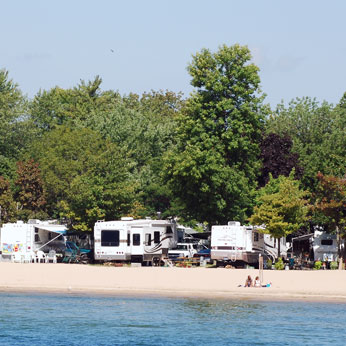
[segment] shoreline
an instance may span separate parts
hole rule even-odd
[[[336,303],[346,303],[346,271],[263,271],[264,283],[272,282],[272,287],[251,288],[237,287],[243,283],[248,274],[254,278],[260,271],[253,269],[199,268],[136,267],[116,267],[72,264],[18,264],[0,262],[0,293],[57,294],[79,296],[136,297],[155,298],[212,299],[254,301],[294,301]]]
[[[327,297],[323,295],[301,294],[279,294],[275,295],[271,294],[258,295],[246,294],[241,293],[237,294],[228,292],[213,292],[213,293],[181,291],[177,292],[176,291],[142,290],[135,289],[129,290],[120,290],[114,289],[110,290],[102,289],[98,290],[92,289],[62,289],[31,287],[0,287],[0,294],[11,293],[17,294],[50,295],[68,295],[76,297],[84,297],[88,296],[93,297],[135,298],[154,299],[159,299],[163,298],[172,299],[211,300],[236,300],[254,302],[297,302],[346,304],[346,295],[342,296],[336,295]]]

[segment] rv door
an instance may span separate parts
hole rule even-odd
[[[132,227],[131,230],[131,255],[134,256],[139,255],[143,255],[143,241],[144,243],[143,234],[143,228],[139,227]]]

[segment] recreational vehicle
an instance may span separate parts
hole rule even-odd
[[[338,253],[337,238],[335,234],[329,234],[325,232],[316,229],[313,233],[293,238],[292,241],[293,253],[295,257],[300,258],[304,258],[308,260],[319,261],[327,261],[329,262],[338,260]]]
[[[169,249],[176,246],[177,242],[177,236],[176,225],[174,221],[145,219],[139,220],[135,220],[132,218],[123,218],[118,221],[97,221],[94,227],[94,255],[95,261],[127,261],[151,264],[159,264],[163,258],[167,258]]]
[[[278,241],[267,234],[263,234],[260,230],[256,229],[252,226],[241,226],[240,222],[235,221],[231,221],[226,225],[220,225],[212,226],[211,235],[211,259],[220,262],[239,262],[249,264],[257,264],[259,259],[260,254],[266,259],[275,260],[278,256]],[[286,247],[285,240],[283,237],[280,241],[280,256],[286,257]]]
[[[63,253],[65,246],[65,239],[64,234],[66,234],[66,227],[63,225],[54,224],[53,222],[36,220],[30,220],[27,224],[22,221],[18,221],[15,223],[9,223],[3,224],[0,230],[1,236],[1,253],[2,259],[10,259],[13,254],[18,252],[23,254],[28,253],[32,253],[40,250],[47,254],[51,250]]]
[[[253,240],[252,250],[257,253],[257,260],[260,253],[265,258],[275,261],[279,256],[278,252],[280,246],[280,257],[287,258],[287,249],[286,238],[284,237],[277,239],[268,234],[263,233],[264,228],[259,228],[253,227],[252,234],[252,242]]]

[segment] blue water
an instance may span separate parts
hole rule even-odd
[[[345,325],[346,304],[331,304],[296,302],[255,302],[227,300],[144,298],[56,295],[47,295],[0,293],[0,345],[23,345],[27,346],[40,345],[97,345],[101,346],[116,345],[200,345],[346,345]]]

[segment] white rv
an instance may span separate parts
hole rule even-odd
[[[211,259],[214,260],[227,262],[228,261],[241,261],[249,263],[253,262],[248,258],[248,254],[251,254],[252,248],[252,230],[240,225],[240,222],[235,221],[231,221],[226,225],[218,225],[212,226],[211,231]]]
[[[293,238],[292,243],[293,252],[294,256],[299,258],[305,255],[307,259],[318,261],[327,261],[329,262],[338,260],[338,251],[337,238],[335,234],[329,234],[320,230],[316,230],[312,233]]]
[[[238,261],[243,263],[254,264],[258,263],[260,253],[266,259],[275,260],[278,256],[278,241],[267,234],[264,234],[255,229],[251,226],[241,226],[240,222],[235,221],[231,221],[226,225],[220,225],[212,226],[211,233],[211,259],[223,262],[233,262]],[[280,255],[286,257],[287,252],[285,240],[283,237],[280,241]]]
[[[94,257],[96,261],[127,261],[152,264],[157,264],[164,258],[168,258],[168,250],[177,245],[177,234],[175,222],[164,220],[153,220],[149,219],[135,220],[132,218],[123,218],[118,221],[97,221],[94,227]]]
[[[64,235],[66,232],[66,226],[62,225],[58,225],[48,221],[30,220],[27,224],[22,221],[18,221],[15,223],[7,223],[2,226],[0,230],[1,236],[1,255],[3,259],[9,259],[15,252],[26,253],[31,253],[40,250],[47,253],[51,250],[54,250],[58,253],[64,251],[66,241]]]
[[[336,261],[338,258],[338,250],[337,239],[336,235],[329,234],[325,232],[321,231],[315,231],[312,244],[314,255],[314,261]]]

